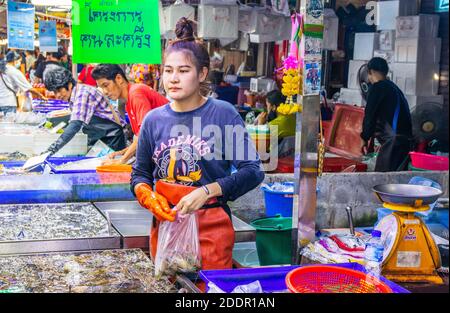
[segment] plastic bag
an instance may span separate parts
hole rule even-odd
[[[165,221],[161,223],[159,227],[157,249],[155,260],[155,275],[157,279],[164,275],[172,276],[178,272],[193,272],[201,268],[201,259],[199,238],[198,231],[198,224],[196,214],[189,214],[187,215],[178,215],[174,222]]]

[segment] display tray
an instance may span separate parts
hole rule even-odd
[[[26,204],[0,205],[0,250],[0,254],[19,254],[47,252],[92,250],[121,248],[121,237],[108,220],[90,203],[56,203],[52,204]]]
[[[154,269],[153,262],[139,249],[127,249],[125,250],[112,250],[54,253],[12,256],[0,256],[0,293],[168,293],[177,291],[175,285],[164,277],[158,281],[153,277]]]

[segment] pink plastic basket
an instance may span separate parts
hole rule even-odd
[[[431,154],[427,154],[415,152],[410,152],[411,162],[413,167],[421,169],[430,170],[438,170],[436,171],[443,170],[441,171],[449,170],[449,157],[437,156]]]

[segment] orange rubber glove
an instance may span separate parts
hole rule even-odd
[[[171,209],[166,198],[156,192],[154,192],[150,186],[146,184],[139,184],[135,189],[136,196],[140,204],[144,207],[150,210],[156,218],[160,221],[164,221],[166,220],[171,222],[175,221],[175,219],[177,212]]]

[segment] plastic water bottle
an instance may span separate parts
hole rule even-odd
[[[378,277],[381,275],[382,263],[383,259],[384,247],[381,241],[381,231],[373,230],[371,236],[370,240],[366,243],[365,254],[364,253],[365,259],[365,267],[368,273],[372,274],[373,276]]]

